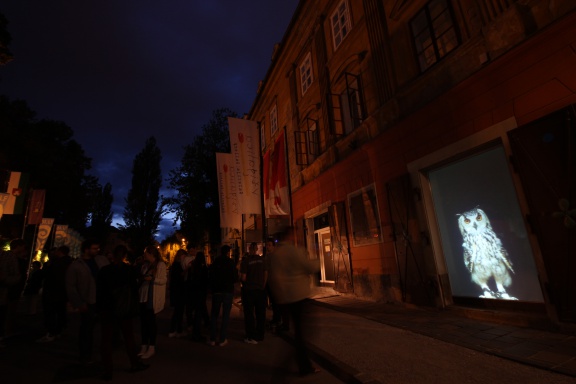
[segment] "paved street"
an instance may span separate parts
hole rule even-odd
[[[536,331],[488,324],[461,318],[442,320],[440,315],[432,316],[428,311],[410,311],[398,309],[394,312],[380,304],[336,297],[319,297],[307,307],[312,355],[321,373],[300,379],[293,359],[290,333],[279,336],[267,332],[265,341],[257,345],[243,344],[243,321],[238,307],[233,307],[229,344],[224,347],[213,347],[186,339],[167,338],[170,309],[166,309],[159,317],[160,332],[157,355],[150,359],[151,367],[146,371],[132,374],[127,372],[129,364],[123,348],[115,349],[115,369],[113,383],[162,383],[167,380],[171,382],[218,383],[361,383],[365,384],[450,383],[546,383],[555,384],[576,383],[575,375],[552,372],[558,365],[545,369],[539,368],[526,357],[521,363],[497,356],[495,352],[477,346],[493,346],[499,337],[510,339],[502,330],[518,335],[523,332],[529,335]],[[58,382],[81,383],[98,382],[99,367],[97,363],[87,368],[76,364],[76,323],[72,314],[70,327],[62,338],[50,343],[40,344],[33,342],[43,334],[40,316],[22,315],[18,328],[20,332],[6,342],[7,347],[0,349],[0,378],[3,383],[39,383]],[[570,356],[574,340],[573,336],[539,332],[541,340],[534,340],[532,344],[541,343],[535,356],[549,356],[549,364],[554,354],[545,352],[546,348],[563,347],[564,356],[558,353],[554,356],[558,361],[571,360],[563,365],[565,371],[575,363],[576,353]],[[520,354],[523,340],[517,336],[509,346]],[[455,330],[458,325],[467,332],[457,336]],[[472,336],[477,340],[473,346],[468,337]],[[433,329],[434,336],[425,335]],[[504,341],[498,341],[502,350]]]

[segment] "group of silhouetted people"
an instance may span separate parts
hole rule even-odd
[[[303,301],[310,296],[310,276],[318,271],[318,261],[309,259],[305,253],[290,242],[291,229],[281,236],[280,242],[268,238],[264,255],[258,254],[258,243],[250,243],[246,254],[239,260],[233,256],[231,246],[222,245],[217,254],[210,254],[208,246],[202,251],[179,249],[168,267],[156,246],[148,246],[137,259],[129,263],[129,250],[125,245],[119,245],[105,256],[101,254],[99,242],[90,238],[82,243],[80,257],[73,259],[67,246],[50,249],[49,260],[40,268],[39,263],[33,264],[29,274],[22,261],[28,258],[24,242],[19,239],[11,242],[11,251],[0,254],[0,344],[9,323],[14,299],[19,299],[21,294],[40,299],[46,334],[36,341],[43,344],[58,339],[67,327],[69,312],[77,316],[79,325],[77,338],[80,363],[85,365],[93,363],[94,329],[99,322],[101,330],[100,351],[103,369],[101,379],[111,380],[113,375],[113,344],[120,332],[131,365],[130,372],[137,372],[149,367],[147,360],[156,354],[158,330],[156,317],[165,307],[167,297],[172,308],[168,337],[185,337],[192,340],[222,347],[228,344],[228,325],[238,286],[240,286],[239,304],[244,315],[245,343],[254,345],[264,341],[267,308],[272,307],[272,319],[269,324],[273,331],[286,331],[290,321],[293,327],[300,374],[305,375],[317,372],[308,358],[301,321]],[[140,341],[139,347],[134,333],[135,319],[139,319]],[[31,313],[35,313],[35,300],[30,299]],[[210,312],[206,302],[211,301]],[[202,335],[206,327],[208,336]]]

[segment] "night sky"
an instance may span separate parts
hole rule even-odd
[[[136,154],[142,150],[147,137],[155,136],[163,157],[162,167],[163,177],[179,165],[184,148],[210,119],[214,109],[227,107],[241,115],[248,112],[256,96],[258,81],[263,80],[270,65],[274,44],[281,42],[299,0],[167,0],[161,1],[137,0],[100,1],[38,0],[4,0],[0,10],[9,21],[8,30],[12,37],[10,48],[15,60],[0,68],[0,93],[12,99],[22,99],[42,118],[62,121],[73,129],[75,138],[93,161],[92,173],[103,185],[109,181],[113,186],[115,223],[121,220],[125,197],[130,187],[132,162]],[[162,231],[163,235],[172,231],[171,227]],[[165,220],[163,226],[172,222]]]

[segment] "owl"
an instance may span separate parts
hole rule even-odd
[[[472,281],[481,287],[484,293],[478,297],[485,298],[491,298],[511,300],[517,300],[516,298],[509,295],[506,290],[512,283],[512,275],[514,272],[506,250],[503,246],[501,241],[493,230],[488,217],[482,209],[477,207],[464,213],[457,214],[459,228],[463,238],[464,263],[471,275]],[[491,289],[488,284],[492,278],[497,289],[495,291]]]

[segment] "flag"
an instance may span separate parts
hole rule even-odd
[[[7,189],[6,191],[10,196],[6,202],[4,208],[4,214],[20,214],[24,213],[25,199],[25,194],[27,187],[29,178],[28,174],[19,172],[10,172],[10,176]]]
[[[270,167],[271,151],[269,150],[263,155],[263,176],[262,180],[263,186],[264,206],[266,217],[270,217],[270,208],[268,203],[269,201],[269,191],[270,179],[269,181],[270,173]]]
[[[267,216],[274,215],[289,215],[290,208],[286,163],[285,152],[285,145],[284,134],[280,134],[276,140],[271,158],[270,171],[270,180],[268,188],[268,199],[266,204]]]
[[[4,212],[4,207],[6,203],[10,197],[10,195],[6,193],[0,193],[0,220]]]
[[[260,155],[259,134],[257,122],[249,120],[228,117],[231,151],[234,161],[234,167],[236,174],[237,189],[240,213],[257,214],[261,213],[261,192],[260,169]]]
[[[43,249],[50,234],[51,230],[54,220],[53,218],[42,218],[38,230],[36,241],[36,249],[35,247],[36,252],[40,251]]]
[[[232,228],[241,229],[242,220],[242,215],[239,210],[237,187],[235,178],[234,163],[233,155],[225,153],[216,153],[217,167],[217,175],[219,195],[220,227],[223,228]]]
[[[68,225],[56,225],[55,228],[55,232],[54,247],[59,247],[67,244],[68,232]]]
[[[30,199],[27,223],[28,225],[37,224],[41,224],[43,219],[42,218],[44,212],[45,194],[45,190],[32,190]]]

